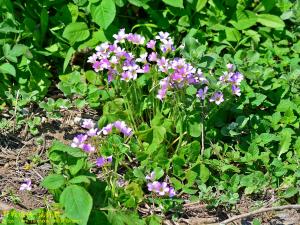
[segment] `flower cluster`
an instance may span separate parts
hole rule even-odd
[[[234,65],[232,64],[227,64],[226,66],[228,70],[228,71],[223,72],[223,75],[219,77],[219,82],[223,85],[231,85],[231,89],[233,94],[239,96],[241,95],[240,85],[242,80],[243,80],[243,75],[239,72],[234,72]],[[215,104],[220,105],[224,100],[224,96],[222,92],[220,91],[215,91],[209,99],[210,102],[214,102]],[[205,86],[205,87],[198,90],[196,95],[199,99],[203,100],[206,98],[208,90],[208,86]]]
[[[121,29],[118,33],[113,36],[115,40],[112,44],[107,42],[103,43],[96,47],[96,53],[89,57],[88,62],[92,63],[93,67],[96,72],[102,71],[106,71],[108,76],[108,82],[118,79],[126,82],[137,79],[139,74],[148,73],[150,70],[166,76],[159,81],[159,89],[156,97],[161,100],[162,100],[166,97],[168,92],[175,88],[182,88],[191,85],[204,85],[197,93],[197,97],[203,100],[206,98],[208,90],[208,81],[203,74],[201,70],[194,67],[183,58],[171,58],[175,49],[173,40],[168,32],[160,32],[156,35],[154,40],[145,41],[145,37],[132,33],[126,34],[125,29]],[[234,68],[233,64],[227,64],[227,71],[221,76],[219,80],[221,84],[225,85],[230,84],[233,95],[241,96],[239,87],[244,75],[238,72],[234,72]],[[224,101],[224,97],[222,91],[215,91],[210,96],[209,101],[219,105]],[[133,53],[123,47],[129,47],[126,43],[141,46],[140,55],[137,56]]]
[[[166,196],[173,197],[177,194],[176,193],[173,187],[169,186],[167,182],[163,182],[155,181],[155,173],[153,172],[151,172],[151,174],[146,176],[146,180],[148,180],[149,181],[147,185],[149,191],[157,194],[160,196]]]
[[[111,123],[104,127],[100,130],[99,129],[94,126],[96,126],[94,121],[90,119],[83,119],[82,122],[81,126],[86,129],[88,129],[88,131],[84,134],[79,134],[73,138],[73,140],[71,144],[71,147],[75,147],[80,148],[86,152],[93,152],[95,151],[95,147],[88,143],[87,142],[89,137],[97,136],[102,135],[107,135],[112,132],[113,127],[114,127],[125,136],[131,136],[132,134],[132,129],[126,125],[127,124],[123,121],[116,121],[113,123]]]
[[[233,94],[239,96],[241,95],[240,91],[240,87],[241,82],[244,78],[242,74],[239,72],[234,72],[234,65],[232,64],[227,64],[227,67],[228,71],[224,72],[222,76],[220,76],[219,81],[223,84],[229,84],[231,85],[231,89]]]
[[[124,29],[121,29],[118,34],[112,36],[116,39],[112,45],[106,42],[96,47],[96,53],[89,57],[88,62],[92,63],[93,67],[96,72],[103,71],[107,71],[108,79],[109,82],[118,78],[126,82],[137,79],[138,74],[147,73],[150,71],[150,67],[158,72],[162,73],[167,76],[160,81],[160,88],[156,97],[161,100],[166,97],[167,91],[168,89],[177,88],[181,88],[186,85],[195,84],[205,84],[208,82],[201,70],[195,68],[183,58],[169,58],[167,54],[175,50],[174,42],[167,32],[159,32],[155,40],[151,40],[147,42],[145,47],[150,52],[144,52],[138,56],[136,56],[131,52],[121,47],[123,43],[128,42],[137,45],[144,45],[146,39],[140,35],[131,33],[126,34]],[[158,48],[161,51],[157,51]]]

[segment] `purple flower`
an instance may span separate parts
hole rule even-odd
[[[96,159],[96,165],[99,167],[103,167],[105,165],[106,161],[104,157],[100,157]]]
[[[101,133],[103,133],[103,135],[107,135],[112,132],[113,124],[109,124],[105,126],[105,128],[104,126],[100,132]]]
[[[221,83],[226,84],[224,83],[228,82],[233,74],[234,73],[230,72],[228,74],[227,70],[226,72],[223,72],[223,75],[219,77],[219,81],[221,81]]]
[[[150,62],[154,62],[157,61],[157,53],[155,52],[153,52],[149,54],[148,59]]]
[[[89,119],[83,119],[83,122],[81,126],[86,129],[91,129],[95,127],[95,124],[93,120]]]
[[[169,190],[169,194],[168,192],[169,197],[173,197],[177,194],[176,193],[173,187],[170,187]]]
[[[240,84],[243,79],[244,78],[242,74],[238,72],[236,72],[230,77],[229,81],[233,84],[236,85],[240,85]]]
[[[161,40],[167,39],[169,37],[169,33],[167,32],[163,32],[161,30],[155,38]]]
[[[159,189],[161,185],[160,182],[156,181],[155,181],[151,183],[149,183],[147,184],[148,190],[152,192],[153,190],[153,192],[157,192]]]
[[[84,144],[83,143],[82,148],[85,152],[94,152],[95,151],[95,147],[94,147],[90,144]]]
[[[107,162],[108,163],[112,163],[112,156],[109,156],[106,158]]]
[[[148,63],[144,65],[142,69],[143,69],[143,73],[148,73],[150,71],[150,67]]]
[[[211,97],[209,101],[212,102],[214,102],[218,105],[220,105],[224,100],[222,92],[215,92],[212,97]]]
[[[154,181],[155,179],[155,172],[154,171],[149,174],[151,175],[147,175],[146,178],[145,176],[146,180]]]
[[[73,142],[71,143],[71,147],[75,147],[73,148],[77,147],[81,148],[83,144],[87,139],[87,135],[81,134],[78,135],[73,138]]]
[[[131,136],[132,134],[132,129],[128,127],[124,121],[115,121],[114,124],[115,128],[116,128],[126,136]]]
[[[164,57],[160,58],[162,59],[157,59],[157,65],[159,66],[159,70],[162,72],[167,73],[169,68],[169,64],[167,59]]]
[[[87,132],[87,135],[90,137],[96,136],[98,132],[98,129],[97,128],[93,128],[91,129]]]
[[[161,39],[162,44],[160,46],[161,51],[165,53],[168,52],[173,51],[171,50],[175,50],[174,46],[173,48],[173,44],[174,44],[172,39]]]
[[[239,87],[235,85],[232,85],[232,93],[235,95],[240,96],[241,95],[241,91]]]
[[[126,38],[129,36],[125,33],[125,29],[123,28],[124,29],[120,29],[118,33],[119,34],[114,34],[113,36],[115,39],[115,43],[124,43]]]
[[[155,40],[151,40],[146,44],[147,48],[149,48],[155,50],[155,46],[156,42]]]
[[[138,45],[140,45],[144,44],[145,40],[145,37],[142,36],[138,34],[135,34],[129,33],[127,37],[127,40],[132,43]]]
[[[25,190],[30,191],[32,189],[31,184],[32,184],[30,179],[25,179],[25,183],[22,183],[19,189],[20,191],[24,191]]]
[[[110,156],[106,158],[104,157],[100,157],[96,159],[96,164],[98,167],[102,167],[107,165],[111,163],[112,163],[112,156]]]
[[[167,183],[165,182],[164,182],[160,183],[160,184],[156,190],[156,191],[160,196],[164,196],[165,194],[169,193],[169,188]]]
[[[234,68],[234,65],[230,63],[226,65],[226,66],[228,70],[228,71],[232,72]]]
[[[145,53],[140,55],[140,57],[136,59],[136,62],[141,62],[145,64],[146,62],[147,64],[147,60],[148,54],[147,52]]]
[[[95,54],[91,55],[93,56],[88,57],[88,61],[86,62],[92,63],[96,63],[96,62],[98,58],[99,57]]]
[[[115,121],[113,124],[115,128],[116,128],[120,131],[125,128],[126,128],[126,123],[123,121]]]
[[[208,89],[207,85],[206,87],[205,85],[204,89],[199,89],[196,95],[196,96],[202,100],[204,100],[206,96]]]

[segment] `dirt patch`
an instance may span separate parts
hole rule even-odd
[[[4,206],[23,210],[28,210],[36,208],[45,207],[53,203],[52,196],[45,189],[40,186],[42,180],[51,170],[51,166],[46,154],[47,150],[55,139],[67,144],[72,140],[75,135],[83,131],[74,121],[74,117],[89,118],[97,119],[97,112],[87,109],[81,111],[75,110],[68,110],[62,111],[63,117],[59,119],[49,119],[44,116],[46,115],[39,114],[39,116],[43,117],[43,122],[38,128],[40,132],[37,138],[32,136],[27,132],[23,132],[26,130],[26,125],[14,133],[1,130],[0,139],[0,204],[2,204],[0,210],[4,208]],[[19,191],[21,185],[26,179],[30,179],[32,183],[32,191]]]

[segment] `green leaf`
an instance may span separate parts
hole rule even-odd
[[[65,184],[65,180],[64,176],[57,174],[52,174],[50,175],[49,175],[45,178],[44,179],[41,184],[44,187],[48,189],[57,189],[61,187]]]
[[[81,176],[77,176],[73,178],[70,180],[69,179],[69,183],[74,184],[82,183],[86,183],[89,184],[90,182],[90,180],[88,176],[80,175]]]
[[[189,122],[189,134],[193,137],[200,137],[202,130],[201,131],[202,125],[203,124],[195,121],[193,122]]]
[[[210,176],[210,172],[208,168],[203,164],[201,164],[200,167],[200,178],[203,183],[206,183],[208,180]]]
[[[96,85],[100,85],[102,84],[99,74],[98,74],[92,70],[89,70],[85,72],[85,76],[88,81],[92,84]]]
[[[159,144],[163,142],[165,137],[166,131],[166,129],[162,126],[156,126],[154,127],[153,128],[153,139],[152,143],[155,144]]]
[[[252,12],[247,10],[243,10],[241,11],[237,11],[236,14],[236,21],[232,21],[230,22],[236,29],[240,30],[244,30],[256,24],[257,20],[256,14]]]
[[[86,40],[89,37],[90,33],[87,24],[83,22],[75,22],[73,23],[69,23],[71,24],[67,25],[64,31],[62,36],[68,40],[69,40],[71,45],[74,45],[74,43]]]
[[[91,13],[93,21],[98,24],[98,25],[104,29],[107,29],[114,19],[116,14],[116,9],[114,1],[110,0],[102,0],[100,4],[96,6],[94,5],[91,6]]]
[[[175,7],[181,8],[185,8],[183,6],[183,0],[164,0],[162,1],[168,5]]]
[[[261,14],[256,17],[258,17],[257,22],[258,22],[265,26],[273,28],[282,28],[286,25],[285,24],[280,18],[280,17],[274,15],[266,14]]]
[[[279,156],[277,157],[281,157],[280,156],[288,151],[291,143],[292,130],[287,128],[281,131],[280,138],[280,145]]]
[[[241,39],[241,35],[237,29],[233,28],[226,27],[225,29],[226,37],[227,41],[236,42],[237,42]]]
[[[14,66],[9,63],[5,63],[1,65],[0,66],[0,73],[8,74],[14,76],[15,78],[16,74],[16,71],[14,67]]]
[[[290,187],[288,188],[287,188],[283,194],[283,198],[290,198],[297,194],[299,191],[300,190],[295,187]]]
[[[207,2],[207,0],[198,0],[197,3],[196,7],[196,11],[199,12],[204,8]]]
[[[63,71],[64,73],[71,59],[73,54],[75,51],[73,47],[72,48],[71,46],[66,54],[63,66]]]
[[[51,153],[55,151],[65,152],[70,155],[76,158],[86,157],[86,153],[82,151],[82,150],[78,148],[74,148],[68,145],[66,145],[58,141],[54,141],[52,145],[49,150],[50,154]]]
[[[69,185],[62,193],[59,202],[62,204],[65,210],[65,215],[69,218],[76,221],[76,223],[80,224],[81,225],[86,225],[88,221],[90,213],[92,208],[93,202],[93,200],[89,193],[82,187],[75,185]]]

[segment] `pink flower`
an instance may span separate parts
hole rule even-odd
[[[113,36],[115,39],[115,43],[124,43],[126,39],[128,36],[125,32],[125,31],[124,27],[123,29],[120,29],[118,33],[119,34],[114,34]]]
[[[220,105],[224,100],[222,92],[215,92],[212,97],[211,97],[209,101],[212,102],[214,102],[218,105]]]
[[[157,61],[157,53],[155,52],[153,52],[149,54],[148,59],[150,62],[154,62]]]
[[[232,85],[232,93],[235,95],[240,96],[241,95],[241,91],[239,87],[235,85]]]
[[[146,44],[147,48],[149,48],[155,50],[155,46],[156,42],[155,40],[151,40]]]
[[[96,164],[98,167],[102,167],[112,163],[112,156],[107,156],[109,157],[100,157],[96,159]]]
[[[84,144],[83,143],[82,148],[85,152],[94,152],[95,151],[95,147],[94,147],[90,144]]]
[[[96,136],[98,132],[98,129],[97,128],[93,128],[89,130],[86,134],[90,137]]]
[[[25,182],[26,183],[22,183],[19,189],[20,191],[24,191],[25,190],[30,191],[32,189],[31,184],[32,184],[30,179],[26,179]]]
[[[91,129],[95,127],[95,122],[93,120],[89,119],[83,119],[83,122],[81,126],[86,129]]]
[[[81,134],[78,135],[73,138],[73,142],[71,143],[71,147],[77,148],[75,147],[77,147],[81,148],[83,144],[87,139],[87,135]]]
[[[112,132],[113,124],[109,124],[105,126],[105,128],[104,126],[100,132],[101,133],[103,133],[103,135],[107,135]]]
[[[146,180],[154,181],[155,179],[155,172],[154,171],[149,174],[151,175],[147,175],[146,178],[145,176]]]

